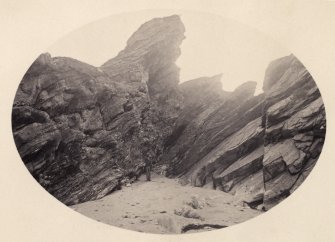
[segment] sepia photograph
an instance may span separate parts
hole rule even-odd
[[[200,232],[224,228],[247,220],[266,212],[292,194],[302,183],[316,164],[324,143],[326,128],[326,115],[321,95],[312,76],[295,55],[266,36],[237,22],[219,17],[202,14],[187,13],[149,18],[138,14],[107,18],[77,30],[50,48],[50,52],[43,53],[34,61],[25,74],[16,92],[12,112],[12,131],[17,149],[24,164],[35,180],[50,194],[73,210],[99,222],[135,231],[160,234],[174,234]],[[86,48],[83,52],[70,51],[75,45]]]
[[[210,1],[206,3],[197,0],[176,2],[152,1],[63,1],[51,2],[38,0],[23,2],[4,0],[0,5],[0,14],[3,38],[1,42],[0,75],[3,79],[0,98],[2,141],[0,145],[2,157],[1,168],[1,238],[5,241],[81,241],[85,242],[126,241],[260,241],[332,241],[334,206],[332,148],[334,89],[332,84],[334,59],[333,10],[330,1],[319,3],[251,1],[246,2]]]

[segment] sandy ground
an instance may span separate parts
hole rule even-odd
[[[183,186],[175,179],[171,179],[153,174],[152,181],[147,182],[143,176],[129,187],[125,187],[101,199],[71,206],[72,209],[84,215],[104,223],[123,228],[142,232],[155,233],[185,233],[205,231],[232,225],[242,222],[256,216],[262,212],[244,206],[236,201],[232,195],[216,190],[187,186]]]

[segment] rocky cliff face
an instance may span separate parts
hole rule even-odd
[[[185,106],[176,123],[170,142],[164,151],[164,157],[171,162],[169,175],[182,177],[188,182],[196,186],[209,186],[236,195],[236,199],[244,202],[253,207],[263,204],[263,209],[268,209],[288,196],[302,183],[313,167],[319,156],[324,142],[326,125],[324,106],[316,84],[306,69],[294,56],[290,55],[272,62],[267,69],[264,84],[264,93],[254,97],[255,84],[251,82],[244,84],[232,93],[222,91],[215,77],[192,80],[180,86],[185,94]]]
[[[267,210],[286,197],[298,187],[312,169],[321,151],[325,134],[325,112],[320,94],[312,78],[305,68],[293,55],[279,59],[271,63],[266,72],[263,95],[254,96],[256,82],[246,82],[231,93],[222,90],[221,75],[200,78],[179,84],[179,69],[175,63],[180,54],[180,45],[184,37],[184,27],[178,15],[154,19],[142,25],[130,38],[125,49],[100,67],[94,67],[73,59],[42,54],[32,65],[23,78],[16,94],[12,114],[13,134],[19,153],[30,172],[48,191],[65,204],[70,205],[100,198],[120,188],[126,179],[135,179],[143,171],[144,163],[150,160],[155,166],[166,165],[168,177],[178,177],[195,186],[209,186],[235,195],[238,200],[245,202],[251,207],[264,206]]]
[[[241,195],[249,200],[261,196],[264,192],[263,176],[262,169],[264,128],[262,126],[262,112],[264,100],[264,94],[254,96],[256,82],[248,82],[242,85],[232,92],[223,92],[219,78],[198,79],[190,81],[181,85],[183,92],[187,93],[185,105],[183,112],[178,118],[174,132],[179,130],[179,137],[173,136],[174,142],[164,149],[164,158],[171,162],[169,176],[181,176],[185,181],[197,186],[212,186],[223,191]]]
[[[265,192],[264,201],[266,208],[270,208],[292,193],[304,180],[310,172],[315,164],[320,154],[324,142],[326,127],[325,111],[320,93],[312,77],[301,63],[292,55],[272,62],[266,72],[264,83],[264,88],[266,99],[264,111],[265,131],[264,143],[265,141],[264,153],[263,168],[265,187]]]
[[[101,68],[111,79],[117,82],[139,82],[147,83],[147,89],[150,102],[155,104],[163,111],[168,110],[171,117],[171,111],[179,110],[181,97],[178,89],[179,77],[179,69],[175,63],[181,53],[179,46],[185,37],[184,35],[185,29],[178,15],[174,15],[166,18],[156,18],[147,23],[143,24],[130,38],[127,42],[126,48],[119,53],[116,57],[103,64]]]
[[[142,25],[128,41],[127,46],[116,58],[107,61],[100,69],[70,58],[57,57],[53,58],[48,54],[43,54],[34,62],[25,75],[18,89],[13,106],[12,121],[14,138],[19,152],[25,164],[34,177],[53,195],[66,204],[73,204],[99,198],[119,188],[125,177],[131,179],[140,173],[145,161],[157,162],[157,158],[162,151],[163,140],[171,132],[172,126],[181,108],[181,96],[178,90],[179,74],[175,61],[180,54],[179,46],[184,36],[184,27],[178,16],[154,19]]]

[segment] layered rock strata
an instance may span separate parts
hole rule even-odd
[[[74,204],[102,197],[120,187],[125,178],[134,179],[141,173],[145,162],[149,160],[155,163],[162,150],[162,144],[166,136],[171,133],[172,126],[181,108],[181,96],[178,89],[179,77],[179,70],[175,63],[180,53],[179,45],[184,38],[184,26],[177,15],[168,17],[154,19],[142,25],[130,38],[125,49],[116,57],[108,61],[100,67],[94,67],[76,60],[64,57],[52,57],[48,54],[43,54],[34,62],[25,75],[17,91],[13,107],[12,120],[14,137],[19,153],[30,172],[53,195],[66,204]]]
[[[266,208],[270,208],[292,193],[304,180],[313,168],[321,152],[325,137],[326,126],[325,111],[322,99],[319,91],[312,77],[303,65],[292,55],[273,61],[267,69],[264,82],[264,88],[266,99],[264,111],[265,133],[264,141],[265,143],[264,152],[263,169],[265,188],[265,194],[264,201]]]
[[[266,70],[263,93],[255,96],[256,82],[246,82],[231,92],[223,91],[221,75],[199,78],[179,84],[179,69],[175,63],[180,54],[180,45],[184,37],[185,28],[178,15],[154,19],[144,24],[130,37],[124,50],[100,67],[95,67],[70,58],[62,57],[52,57],[48,54],[42,54],[31,66],[21,81],[15,98],[12,115],[13,133],[16,145],[24,163],[33,176],[54,196],[67,205],[75,204],[100,198],[120,188],[125,180],[135,180],[143,171],[144,163],[150,161],[156,168],[165,165],[167,177],[178,177],[186,183],[201,187],[212,187],[235,195],[238,201],[243,201],[251,207],[268,209],[292,193],[308,175],[320,155],[324,140],[326,127],[324,106],[316,84],[304,66],[292,55],[273,61]]]

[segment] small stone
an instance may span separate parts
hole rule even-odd
[[[264,207],[264,206],[265,205],[262,204],[258,205],[256,209],[262,211],[263,211]]]

